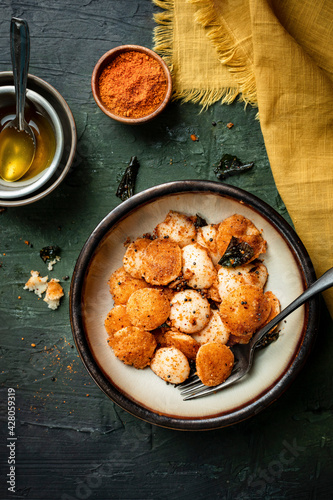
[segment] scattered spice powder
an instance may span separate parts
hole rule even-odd
[[[120,116],[135,118],[143,117],[154,111],[161,103],[165,96],[167,88],[167,81],[162,67],[154,58],[138,51],[128,51],[119,55],[107,66],[103,70],[99,79],[99,90],[101,101],[114,113]]]

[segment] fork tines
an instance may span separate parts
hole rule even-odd
[[[184,401],[198,398],[214,393],[223,388],[224,388],[242,378],[243,373],[240,367],[235,365],[233,369],[231,374],[227,380],[221,384],[216,386],[209,386],[205,385],[200,381],[199,377],[195,374],[189,379],[182,383],[177,386],[180,391],[180,395],[185,396],[183,399]]]
[[[179,387],[182,396],[186,396],[183,400],[191,399],[191,396],[196,395],[197,395],[200,390],[207,388],[208,387],[203,384],[202,384],[198,376],[196,375],[195,375],[192,381],[186,383],[183,387]]]
[[[199,378],[196,376],[195,380],[194,380],[186,385],[181,391],[181,395],[186,397],[183,398],[184,401],[198,398],[215,392],[218,386],[216,387],[212,387],[202,384]]]

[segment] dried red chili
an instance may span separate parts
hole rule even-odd
[[[152,57],[138,51],[128,51],[119,55],[107,66],[103,70],[99,79],[99,91],[101,100],[108,109],[117,115],[134,118],[139,118],[147,115],[154,111],[162,102],[166,93],[167,87],[167,81],[163,70],[160,64]]]

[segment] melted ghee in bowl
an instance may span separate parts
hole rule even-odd
[[[36,108],[33,104],[29,103],[26,107],[25,112],[25,119],[32,129],[35,135],[36,143],[36,147],[35,156],[29,170],[18,180],[21,181],[31,179],[47,168],[51,163],[55,153],[56,145],[55,135],[52,127],[47,117],[38,110]],[[10,105],[0,109],[0,133],[5,125],[15,117],[15,105]]]
[[[0,176],[6,181],[13,182],[21,178],[29,169],[33,160],[35,152],[34,142],[28,133],[24,130],[19,130],[13,126],[5,127],[0,135]]]

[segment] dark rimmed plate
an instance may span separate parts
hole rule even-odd
[[[111,400],[130,413],[150,423],[174,429],[191,430],[204,430],[218,428],[233,424],[256,414],[278,398],[298,374],[313,344],[317,332],[319,303],[317,297],[290,315],[280,326],[279,340],[256,354],[254,366],[249,376],[233,386],[211,396],[196,400],[183,401],[178,390],[160,379],[148,368],[140,370],[125,365],[114,356],[106,341],[107,336],[104,327],[104,319],[113,305],[107,282],[111,273],[122,265],[122,258],[125,252],[124,243],[128,237],[132,239],[150,231],[160,222],[171,209],[193,215],[198,213],[210,223],[216,223],[234,213],[239,213],[251,219],[262,232],[269,245],[264,260],[269,272],[266,289],[275,292],[283,308],[315,280],[315,274],[310,258],[298,236],[286,221],[270,206],[253,195],[241,189],[217,182],[188,180],[167,183],[145,190],[122,203],[105,217],[92,233],[83,247],[76,264],[71,284],[70,301],[71,324],[75,342],[82,361],[95,382]]]

